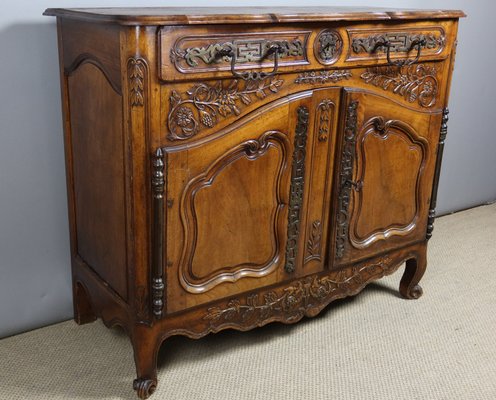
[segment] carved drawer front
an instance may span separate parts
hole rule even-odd
[[[280,25],[276,27],[233,26],[201,27],[162,27],[159,31],[159,44],[160,78],[165,81],[205,79],[232,77],[259,78],[262,71],[266,74],[285,73],[357,66],[368,66],[380,64],[401,65],[409,65],[418,61],[440,60],[447,59],[452,50],[455,31],[452,21],[421,21],[397,24],[386,23],[377,26],[360,23],[343,26],[335,23],[303,26],[289,25]]]
[[[307,50],[311,30],[299,28],[266,28],[262,31],[258,31],[254,28],[240,27],[229,27],[203,28],[192,28],[164,27],[159,31],[160,47],[160,78],[167,81],[173,80],[190,79],[196,77],[228,77],[233,75],[232,70],[238,73],[255,70],[271,72],[275,67],[279,71],[286,71],[309,64]]]
[[[414,25],[395,25],[383,27],[357,26],[346,28],[348,47],[345,57],[346,64],[368,65],[372,63],[388,63],[392,65],[409,65],[417,61],[444,59],[448,57],[451,50],[448,45],[447,35],[451,34],[450,24],[441,22],[435,24],[422,22]]]
[[[389,100],[370,93],[363,92],[347,94],[346,109],[346,117],[341,142],[339,171],[336,182],[338,189],[335,228],[335,263],[340,265],[377,254],[386,249],[419,241],[425,240],[435,161],[436,140],[439,133],[441,114],[433,116],[424,113],[409,111]]]

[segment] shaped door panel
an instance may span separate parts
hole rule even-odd
[[[346,97],[346,107],[343,124],[340,153],[340,170],[336,183],[339,187],[336,205],[336,212],[334,254],[337,265],[368,257],[403,243],[407,244],[425,239],[426,228],[434,168],[438,122],[431,125],[431,119],[439,119],[440,115],[408,111],[396,103],[383,97],[364,92],[347,92]]]

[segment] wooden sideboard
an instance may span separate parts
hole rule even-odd
[[[131,337],[138,376],[133,385],[140,399],[148,397],[157,386],[157,352],[163,340],[175,334],[196,338],[228,328],[246,330],[275,321],[293,324],[305,316],[314,316],[334,299],[357,294],[367,283],[394,272],[406,262],[399,290],[404,298],[417,299],[422,293],[419,282],[426,268],[426,247],[433,230],[438,182],[448,118],[447,103],[455,53],[458,19],[464,15],[461,11],[309,8],[246,8],[48,9],[45,14],[57,17],[70,222],[75,321],[81,325],[101,317],[107,326],[121,325]]]

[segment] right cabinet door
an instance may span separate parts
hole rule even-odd
[[[366,92],[345,90],[342,111],[342,117],[335,182],[336,194],[334,201],[334,222],[332,252],[335,267],[378,254],[385,251],[425,239],[440,124],[442,114],[411,109],[385,97]]]

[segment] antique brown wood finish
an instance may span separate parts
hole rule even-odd
[[[423,292],[418,284],[426,268],[426,245],[432,233],[441,160],[447,129],[447,104],[460,11],[317,8],[264,9],[48,9],[46,15],[57,15],[70,223],[75,319],[80,325],[101,317],[107,326],[121,325],[132,340],[137,372],[134,388],[141,399],[149,396],[157,386],[157,354],[162,341],[175,334],[196,338],[228,328],[246,330],[275,321],[293,323],[305,316],[314,316],[332,300],[357,294],[367,283],[392,273],[406,262],[399,292],[406,298],[418,298]]]

